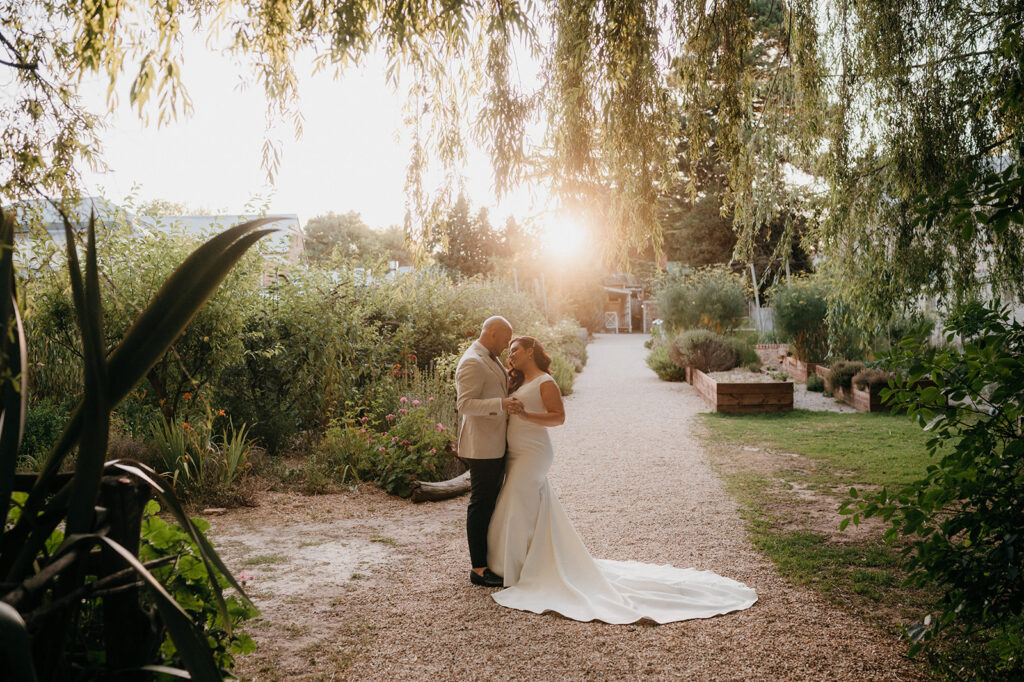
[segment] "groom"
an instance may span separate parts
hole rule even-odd
[[[506,372],[498,356],[507,348],[512,337],[512,327],[504,317],[494,316],[484,321],[480,336],[461,357],[456,372],[457,408],[461,421],[457,453],[469,467],[471,482],[471,495],[467,512],[467,533],[472,566],[471,583],[493,587],[503,587],[503,579],[487,568],[487,538],[488,528],[504,475],[508,415],[522,411],[522,405],[517,399],[508,397]]]

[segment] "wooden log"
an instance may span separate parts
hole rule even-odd
[[[457,477],[444,481],[434,482],[415,481],[412,485],[412,491],[411,498],[413,502],[436,501],[447,499],[461,495],[470,490],[470,472],[467,471]]]

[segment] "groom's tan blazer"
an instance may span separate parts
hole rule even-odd
[[[508,416],[502,408],[502,399],[507,397],[507,375],[499,361],[491,358],[490,353],[479,341],[475,341],[462,356],[456,370],[457,407],[460,417],[460,429],[458,441],[458,456],[470,459],[496,459],[504,456],[506,448],[506,436]]]

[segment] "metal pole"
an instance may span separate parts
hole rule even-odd
[[[541,288],[544,311],[546,322],[550,322],[549,318],[547,298],[546,291],[546,284],[545,275],[542,271],[541,276]]]
[[[750,263],[749,265],[751,274],[757,314],[757,318],[755,322],[758,331],[763,331],[763,322],[761,318],[761,308],[759,298],[759,293],[754,264]]]

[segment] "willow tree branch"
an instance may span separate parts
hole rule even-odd
[[[38,69],[38,61],[28,62],[21,54],[15,45],[0,32],[0,41],[14,57],[16,61],[9,61],[0,59],[0,64],[13,68],[34,71]]]
[[[38,62],[27,63],[23,63],[11,62],[1,59],[0,60],[0,65],[18,69],[27,70],[33,71],[38,69]]]

